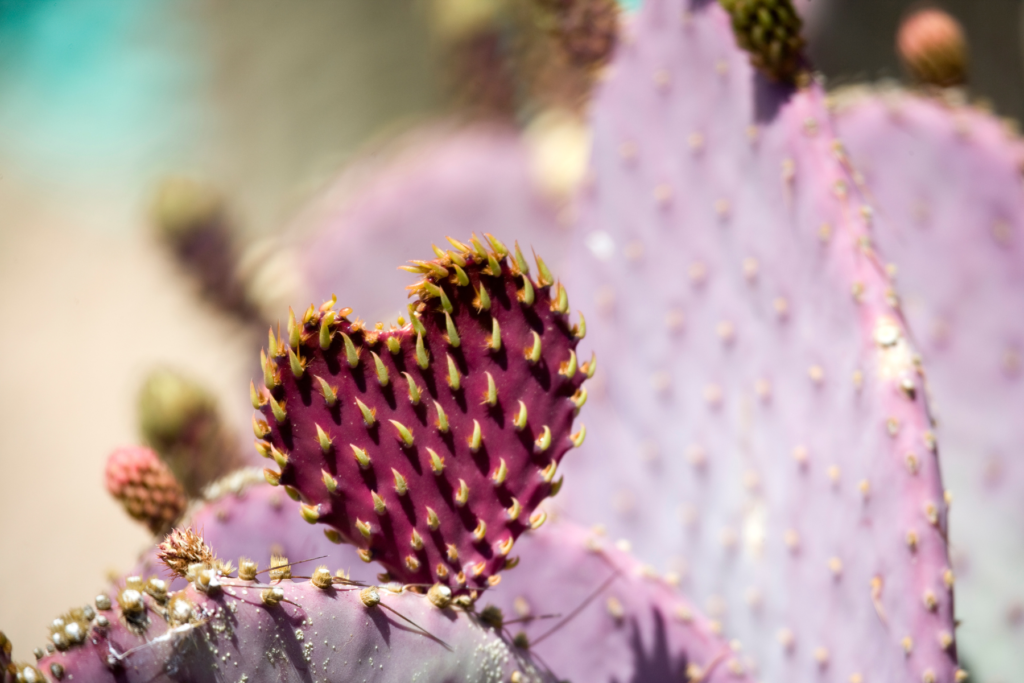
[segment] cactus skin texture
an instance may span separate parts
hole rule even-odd
[[[327,543],[321,528],[307,524],[297,513],[296,503],[287,497],[281,488],[267,485],[260,469],[247,469],[232,474],[208,488],[203,501],[193,507],[179,526],[202,530],[204,539],[226,558],[246,557],[258,563],[261,569],[269,567],[273,555],[283,556],[294,562],[316,558],[312,565],[324,563],[336,569],[343,569],[351,579],[372,582],[376,571],[359,559],[353,546]],[[160,564],[155,547],[146,552],[132,571],[131,575],[156,575],[169,581],[169,590],[179,590],[187,585],[184,578],[167,575],[166,569]],[[296,571],[307,571],[307,565],[303,564]]]
[[[474,608],[483,614],[489,604],[499,607],[505,615],[505,637],[513,638],[523,631],[531,653],[535,653],[564,681],[643,681],[653,683],[683,680],[684,671],[692,680],[745,682],[736,656],[718,631],[720,626],[704,617],[673,589],[674,577],[659,578],[598,531],[591,531],[559,519],[523,536],[516,546],[524,567],[505,575],[499,588],[483,593]],[[353,546],[324,544],[322,534],[295,514],[296,503],[284,497],[280,489],[252,482],[237,495],[238,483],[223,482],[224,494],[198,508],[187,522],[193,529],[203,529],[203,538],[223,560],[256,559],[261,570],[270,567],[268,548],[292,561],[327,554],[326,558],[293,566],[293,574],[309,574],[317,564],[342,569],[352,580],[372,581],[370,567],[359,561]],[[154,548],[130,575],[168,579],[168,590],[180,590],[189,584],[183,577],[168,578]],[[560,622],[558,618],[529,619],[546,613],[568,617],[581,607],[585,608],[537,646],[531,642]],[[349,570],[352,566],[366,574],[353,576]]]
[[[168,468],[153,450],[143,447],[127,447],[117,449],[108,456],[105,472],[105,482],[108,492],[119,502],[133,519],[143,522],[152,533],[157,534],[167,530],[176,522],[184,511],[186,504],[185,492]]]
[[[484,594],[477,603],[478,610],[484,615],[490,603],[502,609],[508,633],[525,632],[531,650],[564,680],[597,683],[630,682],[641,683],[676,683],[680,681],[729,681],[737,683],[754,680],[744,672],[738,655],[718,632],[720,625],[702,616],[671,586],[679,577],[660,578],[597,530],[588,530],[564,520],[557,520],[523,537],[519,546],[525,569],[507,575],[498,589]],[[535,618],[555,614],[557,618]]]
[[[456,131],[433,131],[400,143],[381,160],[362,162],[346,173],[300,219],[295,231],[313,233],[303,242],[303,265],[312,295],[318,300],[328,299],[334,293],[344,293],[344,302],[371,321],[392,319],[405,311],[404,288],[409,282],[394,265],[421,256],[420,245],[444,242],[446,234],[466,234],[485,225],[495,235],[511,235],[540,252],[552,267],[557,267],[568,245],[569,233],[558,221],[554,202],[547,194],[550,182],[520,137],[503,127],[479,125]]]
[[[658,578],[598,531],[590,531],[559,519],[523,536],[516,547],[524,566],[505,575],[500,587],[482,594],[474,609],[483,615],[492,604],[504,611],[504,636],[513,639],[522,631],[530,648],[564,681],[642,681],[656,683],[682,680],[683,671],[693,680],[746,680],[718,625],[706,619],[673,589],[674,577]],[[284,497],[280,489],[252,482],[237,495],[238,484],[223,483],[224,494],[194,511],[187,523],[194,529],[203,528],[203,539],[216,549],[221,560],[256,559],[261,570],[270,567],[268,548],[292,561],[327,554],[326,558],[293,566],[293,574],[309,574],[317,564],[340,569],[352,580],[372,581],[370,567],[359,561],[353,546],[325,544],[317,529],[305,523],[295,511],[296,503]],[[154,549],[132,572],[132,576],[165,578],[168,590],[180,590],[189,584],[182,576],[169,578]],[[560,622],[558,618],[529,619],[542,614],[570,615],[584,607],[548,638],[536,645],[531,642]],[[351,575],[350,566],[366,573]]]
[[[941,87],[959,86],[966,81],[968,64],[968,47],[962,28],[955,18],[938,8],[926,8],[911,13],[901,23],[897,38],[897,51],[901,60],[913,77],[923,84]]]
[[[364,589],[332,580],[329,572],[316,577],[324,588],[309,581],[275,580],[268,584],[217,575],[197,580],[185,589],[169,594],[143,577],[131,577],[125,586],[109,594],[101,594],[87,614],[56,628],[62,646],[36,663],[34,673],[46,672],[46,681],[71,680],[92,683],[111,681],[150,683],[185,680],[195,682],[312,680],[385,682],[418,680],[443,682],[516,680],[525,683],[555,682],[532,664],[528,655],[454,605],[439,609],[426,596],[373,587]]]
[[[650,0],[636,17],[635,33],[619,50],[612,74],[594,105],[593,183],[581,210],[581,247],[571,272],[572,291],[590,293],[581,303],[591,329],[587,342],[604,361],[588,405],[589,443],[564,466],[572,484],[558,501],[575,520],[606,523],[612,536],[630,539],[638,557],[683,575],[683,588],[742,645],[741,661],[761,681],[954,681],[956,674],[952,581],[946,544],[947,511],[920,373],[890,282],[871,243],[870,228],[817,85],[792,93],[767,92],[736,45],[721,7]]]
[[[802,59],[801,54],[804,44],[801,33],[802,19],[789,0],[719,0],[720,4],[729,14],[738,44],[750,54],[750,63],[772,81],[786,83],[794,83],[800,70]]]
[[[567,449],[582,442],[585,430],[570,434],[575,413],[586,397],[581,385],[595,366],[578,362],[574,351],[583,328],[569,325],[567,293],[538,258],[538,279],[533,281],[518,246],[513,259],[493,237],[490,250],[474,237],[472,247],[461,246],[432,262],[416,262],[409,268],[425,278],[411,287],[418,300],[410,307],[412,321],[399,328],[366,330],[346,317],[351,309],[334,310],[333,299],[318,310],[311,306],[301,321],[290,323],[287,338],[273,341],[264,362],[265,386],[254,396],[264,419],[255,428],[267,438],[256,446],[282,470],[267,469],[267,477],[303,499],[302,514],[309,522],[325,522],[336,530],[335,539],[356,544],[365,560],[377,559],[397,580],[408,583],[444,583],[456,591],[497,584],[498,572],[516,560],[508,553],[523,530],[541,525],[546,515],[536,507],[561,486],[555,471]]]
[[[1018,312],[1024,309],[1024,195],[1020,180],[1024,143],[995,117],[972,107],[904,92],[857,89],[834,94],[836,127],[880,219],[876,235],[880,250],[893,265],[910,324],[920,343],[936,413],[946,482],[955,497],[951,528],[958,585],[958,616],[964,623],[958,631],[962,653],[979,681],[1012,680],[1019,676],[1024,634],[1018,625],[1024,610],[1024,592],[1020,575],[1024,562],[1024,516],[1019,500],[1024,487],[1024,459],[1019,456],[1024,408],[1024,377],[1020,376],[1024,334]]]

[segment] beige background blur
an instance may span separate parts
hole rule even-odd
[[[150,540],[143,527],[129,520],[103,489],[105,455],[115,446],[137,442],[134,402],[141,380],[155,364],[168,364],[194,375],[212,388],[242,429],[248,429],[248,382],[257,343],[240,324],[198,301],[185,278],[150,233],[145,210],[155,181],[167,173],[189,172],[212,181],[229,195],[234,223],[252,237],[278,230],[360,145],[431,115],[439,104],[423,13],[407,0],[243,1],[112,3],[80,1],[44,3],[0,2],[0,403],[0,628],[14,641],[16,659],[32,660],[31,649],[46,644],[47,623],[69,607],[85,605],[103,585],[107,572],[124,572]]]

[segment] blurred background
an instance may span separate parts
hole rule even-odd
[[[371,223],[400,220],[371,203],[353,207],[355,194],[386,195],[390,188],[372,186],[377,170],[398,165],[414,184],[418,159],[444,139],[461,136],[462,145],[429,165],[444,183],[443,168],[479,164],[481,183],[529,183],[537,203],[515,219],[551,225],[548,253],[559,254],[566,196],[582,177],[586,161],[585,104],[603,50],[602,36],[586,36],[565,55],[552,45],[544,21],[517,0],[235,0],[116,2],[105,0],[0,0],[0,448],[0,622],[23,660],[44,640],[46,621],[101,588],[108,573],[124,571],[151,539],[147,531],[127,518],[103,488],[104,459],[114,447],[142,441],[153,369],[163,367],[202,387],[217,404],[231,443],[247,444],[248,385],[267,323],[287,317],[287,308],[336,291],[342,301],[376,273],[372,268],[317,280],[304,270],[312,258],[319,274],[354,245],[339,236],[323,242],[323,228],[349,219]],[[912,3],[889,0],[808,0],[803,3],[812,58],[833,86],[903,76],[892,46],[898,22]],[[1016,0],[950,0],[940,4],[963,22],[972,50],[969,93],[1009,118],[1024,115],[1021,3]],[[402,300],[368,301],[370,321],[397,313]],[[491,168],[473,155],[481,148],[500,150],[506,166]]]

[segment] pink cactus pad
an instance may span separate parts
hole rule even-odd
[[[871,241],[871,214],[857,191],[818,86],[792,91],[772,86],[754,71],[735,43],[728,17],[717,4],[650,0],[636,17],[594,107],[593,184],[581,213],[581,244],[572,274],[603,370],[591,391],[588,446],[567,465],[572,483],[559,501],[578,520],[606,523],[613,538],[631,539],[638,557],[681,574],[684,589],[742,645],[740,660],[761,681],[954,681],[956,674],[952,584],[946,541],[946,507],[919,367],[893,290]]]
[[[105,482],[107,490],[124,508],[132,518],[141,521],[155,534],[169,529],[184,511],[186,504],[184,490],[169,469],[153,450],[143,447],[125,447],[114,450],[108,457],[105,472]]]
[[[307,521],[328,523],[328,538],[354,544],[365,561],[377,560],[402,583],[445,584],[456,590],[496,584],[498,572],[515,562],[511,545],[525,529],[539,526],[546,516],[536,507],[559,488],[556,469],[566,450],[581,443],[585,432],[570,433],[574,415],[587,396],[581,385],[594,366],[578,360],[574,349],[584,329],[569,324],[567,293],[538,258],[538,280],[532,280],[518,247],[513,260],[496,239],[488,250],[474,236],[471,247],[460,245],[431,262],[415,262],[410,268],[425,278],[411,287],[418,300],[410,307],[411,321],[387,329],[367,329],[328,302],[317,311],[312,305],[300,321],[290,324],[286,339],[272,340],[263,375],[267,386],[252,395],[265,420],[255,422],[258,449],[281,468],[265,470],[269,481],[279,483],[304,501],[300,511]]]
[[[862,90],[836,94],[836,125],[879,222],[876,235],[881,253],[890,261],[909,321],[921,348],[938,421],[937,433],[942,446],[944,477],[954,497],[951,531],[954,565],[958,580],[958,635],[963,655],[981,681],[1017,678],[1024,644],[1024,584],[1021,579],[1024,568],[1024,460],[1019,449],[1024,437],[1024,378],[1021,373],[1024,333],[1024,193],[1020,176],[1024,154],[1023,142],[994,116],[973,108],[898,91],[876,92]]]
[[[134,577],[118,590],[100,595],[87,610],[74,610],[54,621],[50,631],[58,649],[31,666],[17,664],[18,682],[50,681],[146,683],[247,681],[253,683],[288,681],[364,681],[371,683],[422,681],[490,683],[494,681],[555,682],[532,663],[529,653],[515,647],[459,608],[430,596],[392,592],[385,588],[352,586],[337,582],[325,568],[307,582],[259,579],[253,582],[221,575],[203,568],[189,588],[171,593],[141,577]]]
[[[518,547],[528,571],[510,573],[499,587],[483,595],[476,608],[486,616],[488,603],[500,607],[508,634],[524,633],[532,651],[564,680],[597,683],[627,682],[664,683],[690,681],[742,683],[755,680],[744,673],[740,657],[720,633],[720,625],[704,616],[672,587],[678,577],[659,577],[597,530],[590,531],[561,519],[523,537]]]
[[[316,558],[312,563],[297,565],[295,574],[309,573],[318,564],[325,563],[334,568],[343,570],[354,580],[373,581],[378,570],[360,561],[353,546],[326,543],[321,528],[307,524],[297,513],[297,504],[289,498],[282,489],[267,485],[261,471],[245,469],[228,476],[207,489],[205,500],[192,507],[179,526],[200,530],[206,542],[216,549],[220,558],[237,563],[243,557],[257,562],[261,569],[269,567],[273,555],[283,556],[294,562]],[[155,546],[146,551],[130,575],[156,575],[168,581],[170,590],[179,590],[187,584],[184,578],[170,575],[160,562]]]

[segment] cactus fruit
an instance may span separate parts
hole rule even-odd
[[[459,108],[481,118],[499,120],[512,119],[517,107],[517,83],[504,51],[504,36],[492,26],[480,27],[456,41],[451,41],[446,50],[447,62],[451,65],[448,69],[448,85]]]
[[[749,53],[751,64],[774,82],[794,83],[802,65],[802,52],[804,41],[801,34],[802,20],[790,0],[719,0],[722,7],[728,12],[738,44]]]
[[[153,534],[157,534],[169,529],[184,511],[186,504],[185,494],[181,486],[167,467],[151,449],[140,447],[126,447],[117,449],[111,453],[107,460],[105,472],[105,481],[108,492],[119,501],[132,518],[143,522]]]
[[[460,0],[431,0],[432,23],[447,64],[447,78],[464,112],[509,121],[522,120],[550,107],[576,110],[585,105],[599,69],[609,60],[616,44],[620,9],[616,0],[500,0],[485,3]]]
[[[497,584],[499,571],[516,561],[510,555],[514,541],[524,530],[541,525],[546,515],[537,506],[561,486],[555,472],[566,450],[583,442],[585,430],[570,434],[574,415],[587,396],[581,384],[594,370],[593,360],[581,363],[574,352],[585,324],[569,325],[567,292],[538,257],[536,282],[517,244],[513,257],[499,241],[488,235],[489,249],[474,236],[469,247],[451,239],[455,249],[407,267],[424,278],[410,287],[417,300],[409,309],[411,321],[399,327],[369,329],[347,317],[351,309],[334,310],[334,299],[289,321],[287,338],[273,340],[263,358],[265,386],[252,396],[264,419],[255,421],[258,450],[281,468],[265,470],[268,480],[303,498],[302,513],[307,522],[325,522],[337,532],[333,537],[357,545],[364,560],[377,559],[396,579],[408,583],[442,583],[457,591]]]
[[[947,555],[945,502],[921,375],[895,296],[872,242],[870,219],[836,139],[820,87],[812,84],[794,93],[763,88],[734,42],[721,7],[648,0],[593,106],[593,181],[580,212],[581,248],[571,271],[573,291],[589,293],[582,303],[593,330],[588,343],[607,361],[588,405],[591,438],[583,452],[564,466],[573,483],[559,501],[574,519],[607,523],[611,535],[630,539],[639,557],[684,575],[683,585],[743,648],[743,663],[762,680],[954,681],[956,669],[951,571]]]
[[[617,0],[566,0],[561,2],[554,3],[553,33],[569,63],[575,66],[588,69],[600,67],[609,61],[614,51],[618,35],[618,25],[620,9]]]
[[[516,681],[534,683],[554,680],[533,664],[528,652],[515,647],[459,605],[437,606],[444,603],[437,598],[383,587],[357,585],[332,576],[325,566],[316,569],[309,580],[270,579],[239,569],[240,576],[231,576],[199,553],[190,568],[191,584],[178,592],[169,592],[164,582],[153,577],[130,577],[112,593],[100,593],[94,604],[61,616],[51,625],[51,644],[57,648],[31,668],[36,681],[132,682],[241,680],[254,682],[291,680],[370,681]],[[20,682],[30,680],[19,665]]]
[[[4,633],[0,630],[0,683],[13,683],[17,676],[18,672],[12,661],[12,644]]]
[[[161,182],[155,193],[151,209],[151,218],[158,236],[173,252],[178,261],[198,284],[203,295],[226,310],[244,316],[250,313],[245,297],[244,289],[233,273],[236,257],[232,234],[227,218],[223,197],[211,187],[194,179],[183,177],[170,177]]]
[[[276,319],[283,304],[302,291],[303,281],[295,272],[297,257],[293,248],[282,240],[267,238],[247,244],[238,240],[227,214],[224,197],[210,186],[189,178],[173,176],[163,181],[157,189],[151,210],[152,218],[158,237],[170,248],[181,265],[198,285],[199,293],[206,299],[245,324],[262,327],[264,321]]]
[[[198,498],[205,486],[239,467],[244,461],[234,435],[224,421],[213,396],[201,385],[190,377],[169,368],[161,368],[153,371],[146,377],[138,397],[138,412],[139,428],[144,440],[157,451],[183,486],[189,498]]]
[[[1024,521],[1019,499],[1024,488],[1024,461],[1019,454],[1024,393],[1020,361],[1024,336],[1016,311],[1024,309],[1021,275],[1024,270],[1024,193],[1020,180],[1024,142],[995,117],[946,97],[939,99],[905,92],[858,89],[834,94],[836,127],[875,213],[882,218],[875,234],[881,252],[890,262],[913,330],[921,346],[938,421],[937,433],[943,448],[944,477],[955,498],[951,528],[958,593],[959,647],[980,681],[1011,680],[1018,676],[1024,634],[1018,626],[1024,607],[1020,570],[1024,565]]]
[[[558,266],[569,240],[569,231],[558,222],[553,201],[545,195],[544,172],[535,172],[529,149],[511,130],[481,125],[462,130],[433,132],[399,145],[399,150],[380,163],[365,162],[343,176],[304,218],[298,228],[313,231],[306,243],[303,270],[307,275],[312,296],[321,301],[337,291],[348,304],[371,321],[392,319],[405,310],[402,291],[408,280],[393,265],[419,256],[418,245],[443,242],[445,236],[463,230],[466,234],[484,224],[493,235],[511,234],[546,255],[549,265]]]
[[[966,81],[968,62],[968,50],[962,27],[956,19],[941,9],[929,7],[912,12],[901,23],[897,38],[897,51],[900,59],[916,80],[926,85],[945,87],[961,85]]]
[[[325,556],[321,561],[345,571],[347,576],[356,580],[373,581],[375,573],[371,567],[360,561],[353,546],[326,543],[322,530],[305,522],[297,513],[296,506],[280,487],[272,487],[266,483],[260,469],[242,469],[206,488],[202,502],[194,506],[179,526],[202,530],[205,541],[227,558],[247,557],[261,568],[269,567],[273,556],[284,556],[295,562]],[[170,590],[182,589],[186,583],[183,578],[165,575],[154,547],[147,551],[132,571],[132,575],[159,575],[168,581]]]
[[[663,683],[679,681],[752,681],[740,662],[740,656],[720,633],[720,625],[705,618],[673,589],[679,576],[659,577],[606,537],[600,529],[589,531],[564,520],[554,520],[542,529],[525,535],[518,546],[525,566],[522,572],[511,572],[497,589],[483,594],[476,604],[482,616],[501,622],[517,642],[529,643],[531,651],[564,680],[609,683],[616,681]]]

